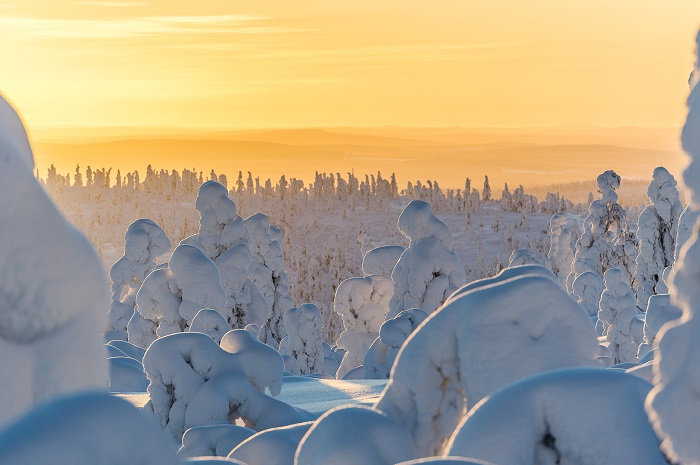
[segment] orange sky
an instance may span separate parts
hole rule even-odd
[[[411,126],[522,126],[576,125],[678,127],[683,121],[695,30],[700,24],[699,0],[457,0],[419,1],[359,0],[347,1],[313,0],[128,0],[82,1],[34,0],[4,0],[0,6],[0,88],[19,108],[31,130],[68,126],[103,126],[213,128],[406,125]]]

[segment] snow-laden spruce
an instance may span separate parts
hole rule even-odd
[[[572,281],[583,273],[589,271],[602,276],[603,272],[610,268],[621,268],[625,274],[625,281],[632,285],[632,270],[628,268],[631,262],[626,254],[626,239],[625,234],[628,230],[626,223],[626,212],[617,202],[619,197],[616,191],[620,186],[621,177],[612,170],[608,170],[597,177],[596,181],[601,198],[592,202],[589,206],[589,213],[583,224],[583,233],[576,243],[576,249],[571,272],[573,276],[567,279]]]
[[[181,244],[193,245],[201,249],[214,262],[222,253],[239,244],[250,245],[251,241],[244,219],[237,214],[237,208],[235,202],[229,198],[227,188],[215,181],[206,181],[199,189],[195,207],[200,215],[200,225],[198,233],[183,240]]]
[[[288,334],[280,343],[280,353],[290,355],[298,362],[301,375],[320,373],[325,373],[324,362],[323,337],[322,335],[323,321],[320,311],[314,304],[307,303],[287,310],[284,314],[284,326]]]
[[[551,369],[597,365],[598,344],[589,318],[554,279],[539,275],[522,275],[512,279],[484,285],[463,293],[456,292],[443,307],[429,317],[405,343],[394,366],[391,379],[376,406],[410,431],[420,456],[438,455],[442,453],[447,440],[467,409],[505,385],[534,374]]]
[[[249,325],[255,325],[260,326],[268,320],[271,312],[270,307],[258,288],[249,277],[247,270],[251,263],[251,252],[246,244],[238,244],[225,252],[218,257],[216,264],[219,270],[221,285],[227,296],[227,301],[221,311],[231,327],[241,329]]]
[[[200,310],[206,308],[222,311],[227,301],[226,294],[221,287],[218,268],[200,249],[189,245],[180,245],[173,252],[168,267],[155,270],[147,276],[136,297],[137,310],[127,326],[129,342],[146,349],[156,338],[175,333],[185,331],[190,327],[192,320]]]
[[[246,219],[245,223],[251,237],[250,247],[252,259],[247,271],[250,278],[258,288],[266,300],[271,313],[263,322],[259,323],[262,329],[260,336],[262,341],[274,347],[278,347],[279,343],[286,335],[283,323],[283,315],[286,310],[293,307],[293,301],[289,295],[290,289],[289,281],[286,271],[280,241],[273,238],[269,218],[260,212]]]
[[[136,295],[147,275],[157,268],[156,258],[171,250],[171,244],[161,227],[149,219],[141,218],[130,224],[125,235],[124,255],[110,268],[110,277],[112,281],[112,299],[109,314],[109,332],[105,337],[109,340],[114,339],[127,340],[127,325],[135,311]]]
[[[346,351],[336,375],[337,379],[342,379],[350,370],[363,364],[363,360],[369,348],[378,336],[380,329],[390,310],[389,303],[393,293],[393,283],[389,277],[378,275],[374,275],[361,278],[350,278],[342,282],[337,288],[334,303],[334,310],[341,316],[344,329],[336,342],[337,347]]]
[[[700,429],[700,350],[698,343],[700,336],[700,289],[698,281],[700,274],[700,242],[695,225],[696,231],[681,252],[679,262],[675,265],[672,280],[672,301],[682,309],[683,314],[680,319],[664,326],[658,336],[655,385],[647,400],[647,410],[658,435],[663,438],[662,447],[672,461],[689,465],[700,464],[700,443],[697,433]],[[697,210],[700,206],[700,87],[695,85],[688,100],[688,115],[682,134],[682,146],[691,159],[683,174],[684,183],[689,189],[691,207]],[[696,52],[698,54],[694,74],[700,72],[700,34],[698,34]]]
[[[459,258],[454,251],[452,235],[448,227],[433,214],[431,205],[421,200],[413,200],[405,207],[399,217],[398,228],[410,241],[409,247],[402,253],[391,275],[394,285],[394,294],[390,303],[392,317],[405,309],[420,308],[429,313],[435,311],[453,292],[466,281],[466,274]]]
[[[34,176],[34,161],[28,138],[18,114],[6,100],[0,96],[0,212],[0,350],[2,357],[0,364],[0,426],[34,405],[75,390],[90,389],[106,390],[108,386],[106,352],[100,336],[106,327],[110,297],[108,281],[99,259],[88,240],[66,221]]]
[[[647,206],[640,215],[637,228],[638,254],[636,260],[636,271],[634,276],[636,285],[637,305],[642,310],[646,309],[649,297],[658,293],[656,287],[661,278],[662,272],[665,268],[673,265],[678,224],[679,218],[683,208],[679,199],[679,195],[675,178],[664,167],[659,167],[654,170],[652,180],[647,191],[647,195],[652,204]]]
[[[389,245],[375,248],[368,251],[363,257],[362,268],[364,276],[379,275],[390,277],[395,266],[405,249],[404,247],[396,245]]]
[[[672,303],[670,294],[657,294],[649,298],[648,305],[645,314],[643,330],[643,342],[639,345],[638,354],[639,359],[644,356],[654,348],[655,340],[657,335],[663,326],[670,321],[675,320],[681,317],[682,313],[681,309]]]
[[[574,259],[575,247],[577,241],[581,234],[577,220],[564,213],[557,213],[551,217],[548,229],[548,233],[550,240],[550,248],[546,259],[545,264],[557,277],[563,287],[565,287],[569,293],[573,293],[573,281],[574,277],[571,273],[572,265]]]
[[[607,464],[664,465],[668,463],[659,449],[659,442],[645,415],[644,400],[651,387],[649,383],[635,376],[614,370],[579,368],[553,371],[530,377],[499,390],[470,411],[451,437],[445,454],[469,457],[499,464],[524,465],[546,465],[555,464],[598,465]]]
[[[642,338],[643,324],[637,317],[637,308],[635,304],[634,294],[631,288],[625,281],[621,270],[613,268],[606,271],[604,275],[604,282],[605,288],[601,296],[599,304],[598,319],[603,329],[607,347],[610,353],[612,364],[637,362],[637,351]]]
[[[125,400],[105,393],[90,392],[68,396],[43,404],[0,432],[0,465],[46,464],[57,465],[172,465],[177,463],[173,443],[154,420]]]
[[[408,338],[423,321],[428,317],[427,313],[420,309],[409,309],[401,312],[395,317],[384,322],[380,328],[379,335],[371,345],[366,354],[363,361],[363,367],[364,379],[389,379],[391,369],[394,363],[400,349]]]
[[[572,286],[573,294],[576,300],[587,312],[589,316],[597,318],[599,307],[599,303],[604,287],[604,282],[599,274],[592,272],[584,272],[575,279]]]
[[[326,412],[312,425],[299,444],[294,461],[294,465],[325,465],[332,464],[355,465],[391,465],[415,458],[416,454],[412,439],[404,427],[381,412],[364,406],[342,406]]]
[[[308,420],[308,414],[264,394],[266,387],[274,397],[280,392],[282,384],[283,366],[280,355],[270,348],[258,342],[245,330],[237,330],[245,339],[243,344],[234,341],[223,350],[212,339],[202,333],[178,333],[157,339],[151,345],[145,355],[143,364],[150,382],[148,389],[150,400],[145,409],[151,409],[165,429],[179,442],[185,430],[191,427],[231,423],[240,417],[250,429],[258,430]],[[254,350],[251,344],[257,344]],[[225,335],[222,344],[227,340]]]

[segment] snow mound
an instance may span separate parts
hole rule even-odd
[[[362,263],[362,269],[364,276],[379,275],[390,277],[394,268],[405,248],[397,245],[390,245],[375,248],[370,250],[364,255]]]
[[[599,308],[599,302],[604,288],[604,284],[603,280],[599,274],[588,271],[580,274],[573,282],[573,295],[578,303],[586,310],[589,316],[593,317],[597,317]]]
[[[452,294],[446,303],[455,299],[468,292],[478,288],[488,286],[508,280],[517,277],[529,275],[542,276],[554,280],[556,279],[550,270],[540,265],[521,265],[506,268],[493,277],[473,281],[464,285]]]
[[[246,463],[261,465],[294,465],[294,456],[299,443],[308,430],[311,426],[313,422],[305,422],[287,426],[268,429],[252,436],[235,448],[227,457],[239,460]]]
[[[179,442],[185,430],[191,427],[230,423],[241,417],[248,427],[257,430],[307,420],[304,413],[263,394],[266,387],[273,392],[278,392],[283,373],[280,369],[272,380],[267,367],[260,366],[245,360],[246,353],[235,354],[224,351],[209,337],[200,333],[177,333],[155,340],[144,356],[144,368],[150,383],[148,389],[150,397],[149,407],[160,420],[164,428]]]
[[[104,393],[87,393],[58,399],[35,409],[0,432],[0,465],[36,464],[69,465],[121,465],[125,464],[142,465],[171,465],[176,462],[174,446],[156,422],[124,400]]]
[[[239,426],[228,424],[221,425],[201,426],[188,429],[184,434],[182,440],[182,445],[177,455],[182,458],[205,456],[211,456],[226,457],[234,448],[254,434],[255,430]]]
[[[254,384],[260,386],[267,386],[274,397],[280,393],[282,381],[280,375],[284,369],[284,362],[282,356],[272,348],[256,340],[249,331],[238,329],[227,332],[221,340],[220,347],[226,352],[239,355],[245,372]]]
[[[420,200],[413,200],[403,209],[398,221],[398,229],[402,233],[410,240],[409,248],[425,238],[432,237],[438,239],[444,248],[451,252],[453,251],[453,239],[449,228],[433,214],[432,206],[427,202]]]
[[[575,463],[579,465],[619,464],[654,465],[667,465],[666,461],[659,449],[659,442],[646,417],[644,409],[644,400],[651,387],[649,383],[637,377],[615,370],[578,368],[549,372],[526,379],[503,388],[475,407],[462,422],[450,440],[446,451],[448,455],[472,457],[500,464],[527,465],[541,465],[557,463]],[[608,429],[600,425],[615,425]]]
[[[350,370],[363,364],[364,357],[374,340],[378,337],[380,329],[390,310],[389,303],[393,293],[393,283],[390,278],[380,275],[373,275],[362,278],[350,278],[340,283],[336,291],[334,302],[334,309],[341,317],[344,328],[336,343],[337,347],[346,351],[336,375],[339,380]]]
[[[218,344],[223,336],[232,328],[227,321],[218,311],[211,309],[201,309],[194,317],[188,331],[191,332],[199,332],[207,335]]]
[[[4,394],[0,400],[0,425],[41,401],[45,401],[58,395],[81,389],[106,389],[108,385],[106,354],[100,335],[106,328],[110,297],[108,283],[99,258],[87,239],[65,220],[34,176],[32,152],[21,120],[9,103],[0,96],[0,199],[0,237],[0,347],[3,357],[0,363],[0,390]]]
[[[109,367],[110,392],[115,393],[140,392],[146,392],[148,384],[145,373],[140,363],[136,360],[129,357],[124,356],[122,357],[108,357]]]
[[[280,353],[293,356],[297,360],[302,375],[325,373],[324,363],[323,338],[322,334],[323,322],[319,309],[313,304],[304,304],[296,308],[288,309],[284,314],[284,326],[288,334],[280,344]]]
[[[541,262],[533,254],[529,249],[516,249],[510,254],[509,260],[508,267],[523,265],[541,265]]]
[[[415,458],[416,454],[411,437],[402,426],[383,413],[368,407],[356,406],[346,406],[331,410],[319,418],[308,431],[299,444],[294,463],[298,465],[391,465]]]
[[[392,377],[376,406],[411,431],[420,456],[439,455],[465,410],[505,385],[543,371],[560,368],[597,365],[598,344],[590,320],[581,309],[554,280],[542,276],[527,275],[477,288],[453,298],[424,322],[405,343],[393,368]]]

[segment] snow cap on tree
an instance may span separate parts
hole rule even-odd
[[[284,325],[287,331],[287,335],[280,344],[280,352],[294,357],[299,364],[302,375],[325,372],[324,363],[323,338],[322,334],[323,322],[319,309],[313,304],[307,303],[295,308],[290,308],[284,314]]]
[[[618,197],[616,190],[620,188],[621,177],[612,170],[608,170],[597,177],[596,182],[599,191],[602,195],[602,199],[604,203],[617,203]]]
[[[587,312],[591,316],[596,316],[598,312],[598,305],[604,286],[604,282],[600,275],[592,272],[584,272],[576,278],[573,284],[573,294],[577,301]]]
[[[637,309],[633,292],[631,288],[625,281],[621,270],[613,268],[606,271],[604,275],[605,289],[600,297],[598,319],[603,328],[607,347],[610,352],[613,364],[632,362],[636,362],[636,356],[642,337],[643,323],[637,319]]]
[[[399,231],[405,235],[410,241],[409,247],[413,246],[419,241],[428,237],[435,237],[440,241],[444,248],[451,252],[453,251],[453,239],[449,228],[433,214],[432,206],[427,202],[420,200],[413,200],[405,207],[399,217],[398,224]]]
[[[394,268],[405,248],[397,245],[389,245],[375,248],[369,251],[364,255],[362,263],[362,268],[364,276],[377,275],[381,275],[390,277]]]

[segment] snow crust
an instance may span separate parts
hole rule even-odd
[[[536,373],[557,368],[597,365],[598,346],[592,326],[587,316],[553,279],[535,275],[526,275],[476,288],[470,292],[459,293],[426,320],[404,345],[394,366],[391,379],[376,406],[410,431],[420,456],[440,455],[448,438],[466,410],[499,388]]]

